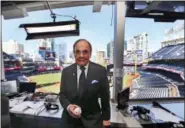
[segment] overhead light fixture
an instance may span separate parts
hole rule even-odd
[[[36,39],[51,38],[58,37],[75,36],[79,36],[80,32],[79,31],[79,22],[78,20],[74,20],[72,21],[55,22],[44,23],[40,23],[26,24],[22,24],[18,27],[23,28],[24,28],[27,34],[26,40],[32,39]]]
[[[148,13],[148,15],[159,16],[163,16],[165,14],[163,13]]]

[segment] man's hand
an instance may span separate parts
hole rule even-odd
[[[110,128],[110,120],[104,120],[103,123],[103,128]]]
[[[68,113],[74,118],[80,118],[81,117],[81,113],[75,111],[76,108],[80,108],[81,109],[80,107],[74,104],[70,104],[67,108]]]

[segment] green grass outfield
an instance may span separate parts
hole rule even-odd
[[[61,78],[61,73],[49,73],[51,74],[47,74],[37,75],[29,77],[32,81],[37,83],[37,85],[50,83],[59,82],[60,82]],[[49,86],[42,87],[38,89],[38,91],[45,92],[53,92],[58,93],[60,88],[60,83],[56,83],[58,84],[52,84]],[[131,86],[129,85],[131,82],[131,76],[127,75],[125,75],[123,81],[123,87]]]
[[[36,82],[37,84],[37,85],[50,83],[59,82],[60,82],[61,78],[61,73],[49,73],[51,74],[47,74],[37,75],[29,77],[30,78],[32,82]]]

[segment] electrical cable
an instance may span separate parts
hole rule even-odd
[[[33,117],[35,124],[35,128],[39,127],[37,125],[37,121],[36,117],[39,113],[40,115],[40,111],[41,113],[44,109],[41,108],[45,105],[44,104],[42,105],[38,108],[36,109],[33,116],[35,117]],[[44,106],[44,108],[45,108],[45,107]]]
[[[48,1],[46,1],[46,2],[51,13],[51,18],[53,18],[53,22],[57,21],[56,20],[56,15],[52,10],[50,6]]]
[[[55,14],[56,16],[67,17],[71,18],[75,20],[78,20],[79,22],[79,24],[81,24],[81,20],[80,22],[76,17],[77,16],[72,17],[74,16],[67,15]]]
[[[52,14],[54,14],[52,10],[48,1],[46,1],[46,2],[51,13]]]
[[[131,115],[136,118],[139,119],[141,119],[145,121],[151,121],[155,123],[160,122],[164,122],[161,120],[156,119],[154,113],[150,111],[150,110],[140,106],[134,106],[129,110],[131,111]]]
[[[46,111],[50,114],[47,116],[51,117],[50,116],[59,112],[59,105],[50,103],[45,103],[45,105]],[[53,105],[53,109],[52,107]],[[51,111],[52,111],[52,112],[51,113]]]
[[[56,16],[67,17],[71,18],[75,20],[77,20],[75,15],[74,17],[69,15],[65,15],[57,14],[53,12],[50,5],[48,1],[46,1],[49,9],[51,13],[51,18],[53,18],[54,23],[56,20]],[[81,23],[80,20],[79,23]]]
[[[67,15],[55,14],[57,16],[65,17],[69,17],[75,20],[77,20],[75,15],[73,18],[73,16]]]
[[[153,103],[153,107],[158,107],[173,115],[183,120],[185,119],[181,117],[172,112],[158,103],[157,101],[153,101],[152,105]]]

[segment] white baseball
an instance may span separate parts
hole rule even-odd
[[[75,108],[74,112],[77,113],[81,114],[81,110],[78,106],[77,108]]]

